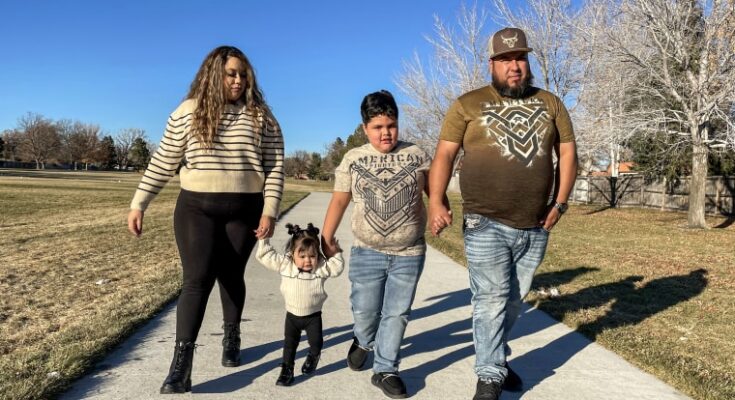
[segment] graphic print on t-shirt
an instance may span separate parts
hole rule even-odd
[[[533,98],[519,101],[506,101],[499,103],[484,103],[482,109],[481,124],[486,127],[487,135],[493,137],[498,146],[502,147],[502,154],[510,159],[516,159],[527,167],[531,166],[533,159],[538,155],[543,155],[544,153],[540,146],[544,138],[549,117],[545,104],[539,99]]]
[[[422,158],[410,155],[363,156],[350,166],[355,177],[355,189],[364,200],[365,217],[370,226],[383,237],[387,236],[400,226],[408,221],[411,216],[412,201],[417,194],[418,183],[416,170],[423,164]],[[397,162],[396,157],[409,162]]]

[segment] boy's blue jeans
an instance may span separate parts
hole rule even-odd
[[[463,225],[466,257],[468,266],[473,308],[473,334],[476,357],[475,371],[479,378],[502,383],[508,374],[505,367],[508,335],[520,313],[522,300],[529,292],[535,271],[544,258],[549,233],[540,227],[521,229],[511,227],[477,214],[468,213],[464,215]]]
[[[374,349],[374,358],[373,369],[375,373],[386,372],[393,373],[397,372],[400,359],[399,351],[416,291],[417,284],[424,265],[425,255],[409,256],[400,256],[384,254],[369,248],[359,247],[351,247],[349,277],[351,284],[351,293],[350,297],[354,321],[354,333],[361,346]]]

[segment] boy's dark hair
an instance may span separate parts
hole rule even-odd
[[[366,124],[373,118],[377,116],[384,115],[391,118],[398,119],[398,107],[392,94],[386,90],[380,90],[380,91],[368,94],[364,98],[361,104],[361,114],[363,123]]]
[[[299,226],[288,223],[286,227],[291,237],[287,242],[285,251],[292,254],[299,248],[315,248],[319,261],[324,260],[325,258],[321,251],[319,235],[319,228],[314,227],[312,223],[308,223],[307,228],[302,230]]]

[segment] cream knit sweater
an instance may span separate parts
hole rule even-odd
[[[266,268],[280,273],[281,277],[280,289],[285,301],[287,311],[297,316],[306,316],[320,311],[327,297],[324,287],[324,281],[330,277],[337,277],[343,272],[344,262],[341,252],[321,263],[311,272],[300,272],[290,256],[280,254],[273,248],[268,239],[258,240],[258,246],[256,257]]]
[[[174,175],[179,165],[183,163],[180,173],[181,188],[195,192],[220,193],[264,193],[263,215],[277,217],[283,191],[284,179],[283,167],[284,147],[282,135],[278,124],[270,114],[264,116],[245,109],[244,105],[228,104],[223,112],[213,144],[214,149],[206,150],[189,131],[197,101],[190,99],[183,102],[169,117],[164,135],[141,180],[130,207],[144,212],[148,205]]]

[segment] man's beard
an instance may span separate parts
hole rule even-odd
[[[526,79],[521,82],[515,87],[510,87],[507,83],[507,81],[503,83],[499,83],[494,74],[492,74],[492,85],[502,96],[511,98],[515,99],[519,99],[524,97],[527,91],[533,84],[533,74],[529,69]]]

